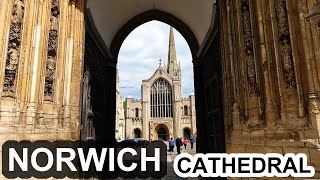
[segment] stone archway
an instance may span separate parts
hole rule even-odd
[[[104,73],[104,84],[107,88],[104,89],[106,95],[104,102],[108,102],[104,107],[104,115],[109,119],[114,119],[115,105],[116,69],[119,50],[123,42],[130,33],[137,27],[151,20],[157,20],[169,24],[180,32],[187,42],[190,48],[192,56],[192,60],[194,65],[195,99],[197,132],[197,140],[198,142],[197,151],[202,152],[225,152],[224,116],[223,111],[223,100],[222,69],[220,59],[220,45],[219,22],[215,20],[206,37],[206,41],[202,46],[200,51],[197,39],[190,27],[177,17],[169,13],[159,10],[153,9],[142,13],[135,16],[129,20],[118,30],[110,44],[110,50],[106,45],[102,45],[103,41],[101,36],[95,28],[92,19],[90,23],[90,10],[87,16],[87,23],[89,34],[99,47],[98,49],[105,58],[104,64],[107,70]],[[111,121],[105,122],[100,121],[99,129],[103,127],[108,129],[109,134],[105,134],[105,130],[98,130],[97,133],[102,132],[102,139],[113,137],[114,127],[115,122]],[[143,138],[158,139],[157,134],[146,121],[142,121],[142,125],[141,130]],[[207,128],[212,126],[212,115],[216,119],[213,121],[218,123],[213,126],[215,127],[214,134]],[[216,104],[214,114],[209,112],[211,104]],[[219,147],[208,146],[208,141],[212,144],[220,144]],[[209,88],[214,86],[219,90],[213,91]],[[219,13],[216,13],[214,18],[219,20]],[[215,93],[214,97],[220,98],[207,98],[212,96],[212,93]],[[208,140],[208,134],[212,134],[212,138]],[[102,68],[102,65],[97,68]]]
[[[158,132],[158,139],[161,140],[167,140],[167,135],[168,133],[166,129],[162,127],[158,130],[157,134]]]
[[[177,30],[185,39],[190,49],[192,57],[193,62],[197,61],[197,54],[199,50],[199,45],[197,39],[195,35],[188,25],[187,25],[181,20],[177,17],[167,12],[159,10],[153,9],[154,10],[149,10],[137,15],[132,18],[119,29],[112,41],[110,47],[110,52],[112,55],[112,62],[117,63],[118,61],[118,55],[122,44],[129,34],[136,28],[145,23],[150,21],[155,20],[165,23],[171,26]],[[148,121],[142,121],[142,137],[148,139],[151,133],[152,133],[147,122]],[[181,136],[181,134],[177,135],[172,136]],[[153,138],[158,138],[157,136]]]
[[[166,141],[170,138],[169,135],[170,134],[169,130],[167,126],[163,124],[159,124],[154,130],[154,140],[162,140]]]
[[[191,131],[190,128],[186,127],[184,128],[183,129],[183,138],[189,139],[191,135]]]
[[[130,20],[125,24],[122,26],[113,39],[111,44],[110,47],[110,51],[113,56],[117,60],[118,55],[122,44],[126,38],[134,29],[143,24],[150,21],[155,20],[168,24],[173,27],[178,31],[180,32],[187,42],[190,48],[193,58],[195,58],[197,53],[199,49],[199,45],[197,39],[194,34],[193,32],[183,21],[171,14],[160,10],[153,9],[142,13],[137,15]]]

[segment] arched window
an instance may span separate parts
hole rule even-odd
[[[139,109],[137,108],[135,108],[135,117],[139,117]]]
[[[184,107],[184,115],[188,115],[188,106],[186,104]]]
[[[151,90],[151,94],[150,98],[151,102],[151,116],[152,118],[156,118],[173,117],[172,104],[172,90],[171,86],[168,81],[167,81],[164,79],[159,79],[152,85]]]

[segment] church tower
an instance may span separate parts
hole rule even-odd
[[[174,36],[173,28],[171,27],[170,27],[169,44],[168,55],[167,72],[171,77],[180,77],[180,65],[178,65],[176,55],[175,43]]]
[[[172,80],[173,100],[173,136],[174,138],[179,137],[181,137],[182,133],[180,132],[181,128],[180,125],[181,121],[181,114],[180,109],[182,106],[181,102],[182,94],[182,83],[181,74],[180,61],[178,65],[175,44],[173,28],[171,26],[170,28],[169,40],[168,59],[167,72],[169,76]]]

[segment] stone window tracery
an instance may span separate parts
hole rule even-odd
[[[172,90],[171,86],[168,81],[167,81],[164,79],[159,79],[152,85],[151,90],[150,99],[151,103],[151,117],[154,118],[168,118],[173,116],[172,105]]]

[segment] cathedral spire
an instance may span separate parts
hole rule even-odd
[[[169,75],[176,76],[177,70],[177,66],[176,51],[175,47],[174,34],[173,29],[170,25],[169,45],[168,56],[167,71]]]

